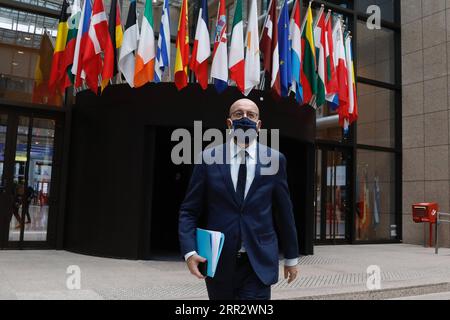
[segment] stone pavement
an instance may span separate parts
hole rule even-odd
[[[92,257],[63,251],[0,251],[0,299],[207,299],[205,283],[194,278],[189,273],[184,262],[173,258],[165,261],[133,261]],[[450,299],[450,249],[441,249],[438,256],[434,255],[434,249],[402,244],[388,244],[390,245],[320,246],[315,247],[315,255],[302,257],[300,263],[300,277],[290,285],[283,279],[273,287],[273,299],[390,299],[412,297],[419,299],[423,298]],[[367,291],[367,266],[378,265],[381,271],[381,291]],[[68,290],[66,284],[68,276],[66,272],[69,265],[78,265],[81,270],[81,290]]]

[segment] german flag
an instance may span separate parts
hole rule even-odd
[[[117,75],[118,71],[118,56],[117,51],[121,48],[122,44],[123,32],[123,28],[121,22],[120,4],[119,4],[118,0],[112,0],[111,3],[108,27],[109,25],[109,32],[111,39],[114,51],[114,62],[113,77]],[[109,84],[109,79],[105,79],[107,80],[103,80],[101,86],[102,90]]]
[[[66,81],[70,81],[66,72],[64,61],[64,53],[66,46],[68,35],[68,16],[67,9],[69,6],[68,0],[63,0],[63,2],[59,21],[56,42],[53,54],[53,58],[51,71],[50,75],[49,86],[50,91],[55,91],[59,88],[61,90],[66,82]]]

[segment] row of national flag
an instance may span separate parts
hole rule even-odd
[[[310,2],[302,22],[301,20],[300,1],[296,0],[289,15],[288,1],[284,0],[280,11],[277,5],[281,0],[271,0],[266,17],[259,37],[257,0],[250,0],[245,34],[242,10],[244,0],[235,0],[232,30],[227,30],[226,0],[219,0],[214,35],[214,42],[211,47],[209,27],[208,0],[202,0],[198,14],[192,52],[190,52],[189,33],[189,0],[182,0],[177,32],[173,80],[179,91],[188,85],[189,68],[201,87],[205,90],[211,82],[220,94],[232,83],[246,96],[255,88],[269,88],[277,98],[294,95],[299,104],[308,104],[316,108],[326,104],[338,113],[342,127],[347,128],[358,118],[358,111],[352,51],[352,36],[344,30],[341,19],[322,7],[314,19]],[[84,84],[97,94],[100,86],[101,92],[116,77],[123,79],[132,87],[140,87],[149,82],[170,81],[170,25],[169,0],[164,0],[158,38],[155,40],[152,0],[146,0],[140,30],[137,22],[136,0],[131,0],[125,24],[122,28],[119,0],[112,0],[108,18],[102,0],[85,0],[81,9],[79,0],[74,0],[72,5],[63,0],[49,83],[50,90],[58,90],[62,92],[72,84],[77,89]],[[261,76],[261,61],[263,71]]]
[[[275,96],[282,97],[288,97],[293,93],[299,104],[308,104],[316,108],[327,104],[330,108],[338,113],[340,125],[346,130],[358,117],[358,110],[356,88],[352,50],[352,38],[349,32],[345,32],[340,18],[332,14],[331,10],[325,13],[323,5],[314,19],[310,1],[303,21],[301,22],[300,4],[299,0],[295,0],[290,16],[288,10],[288,1],[285,0],[277,18],[277,0],[271,0],[268,9],[268,13],[264,22],[260,45],[264,63],[265,79],[269,80],[269,86]]]

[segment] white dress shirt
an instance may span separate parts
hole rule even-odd
[[[251,185],[254,179],[255,175],[257,156],[257,143],[255,139],[247,148],[243,148],[236,144],[232,138],[230,144],[230,170],[232,182],[236,192],[240,164],[242,163],[242,159],[244,152],[240,152],[246,149],[248,157],[246,160],[247,174],[245,188],[244,200],[247,195]],[[285,266],[294,266],[298,264],[298,257],[293,259],[285,259]],[[197,254],[195,250],[185,255],[185,260],[189,259],[192,255]],[[246,252],[244,244],[242,242],[241,248],[238,252]]]

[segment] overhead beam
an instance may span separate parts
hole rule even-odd
[[[3,7],[11,9],[25,12],[44,16],[58,19],[60,14],[59,10],[56,10],[39,6],[33,4],[29,4],[12,0],[0,0],[0,7]]]

